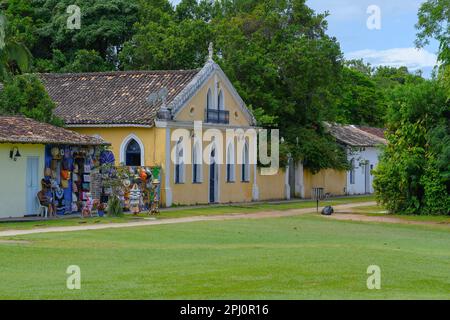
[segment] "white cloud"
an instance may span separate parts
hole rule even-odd
[[[406,14],[412,13],[416,14],[420,6],[425,0],[346,0],[308,0],[307,5],[319,12],[329,11],[330,13],[329,21],[353,21],[368,18],[367,9],[371,4],[380,7],[382,16],[390,18],[394,16],[400,16]]]
[[[413,71],[425,68],[434,67],[437,63],[437,56],[424,49],[408,48],[392,48],[394,49],[380,50],[371,50],[369,49],[351,52],[345,55],[347,59],[365,59],[363,60],[370,63],[374,66],[380,66],[380,65],[396,67],[404,66]]]

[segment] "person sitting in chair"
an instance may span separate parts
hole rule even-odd
[[[53,205],[53,202],[51,189],[49,185],[45,179],[41,179],[41,189],[38,193],[37,196],[41,205],[47,207],[48,209],[48,215],[49,217],[54,216],[55,213]]]

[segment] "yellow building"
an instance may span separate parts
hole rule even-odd
[[[56,114],[63,119],[69,128],[83,134],[100,137],[111,143],[117,164],[132,166],[158,166],[162,167],[161,196],[163,205],[170,206],[174,204],[187,205],[214,203],[246,202],[258,200],[282,199],[288,197],[286,173],[281,170],[275,175],[262,176],[255,162],[257,140],[251,133],[256,129],[256,121],[240,96],[220,67],[210,58],[202,69],[192,70],[112,72],[72,74],[42,74],[41,78],[50,96],[57,104]]]

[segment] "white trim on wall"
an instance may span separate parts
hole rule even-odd
[[[139,145],[141,150],[141,164],[139,165],[144,166],[145,164],[145,150],[144,145],[140,139],[139,138],[139,137],[132,133],[133,134],[128,135],[122,142],[120,148],[120,153],[119,158],[120,164],[125,164],[126,160],[126,149],[128,145],[128,144],[131,140],[135,140]]]

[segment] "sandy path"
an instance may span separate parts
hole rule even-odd
[[[245,219],[257,219],[283,217],[293,216],[315,212],[315,208],[305,208],[301,209],[298,209],[282,211],[272,211],[252,213],[242,214],[232,214],[208,216],[197,216],[181,218],[154,220],[143,220],[138,222],[116,223],[93,225],[75,226],[57,227],[39,228],[27,230],[14,230],[0,231],[0,237],[7,237],[31,234],[61,232],[68,232],[92,230],[98,230],[120,228],[140,227],[147,226],[160,225],[206,221],[219,221]],[[334,210],[348,210],[352,208],[364,206],[372,206],[377,204],[374,202],[361,202],[334,206]],[[323,208],[319,208],[320,212]]]

